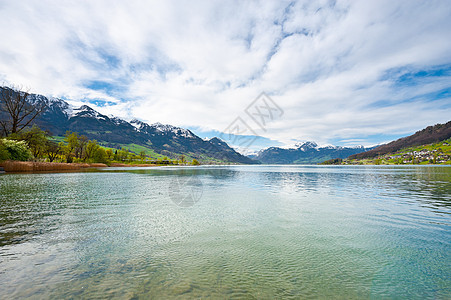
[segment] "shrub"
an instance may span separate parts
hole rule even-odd
[[[25,161],[31,159],[33,156],[27,145],[25,141],[20,141],[3,139],[2,141],[3,147],[8,151],[9,155],[8,159],[13,160]]]
[[[2,139],[0,139],[0,162],[6,160],[8,160],[10,157],[10,155],[5,145],[4,144]]]

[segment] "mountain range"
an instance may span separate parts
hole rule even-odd
[[[265,164],[305,164],[320,163],[326,160],[337,158],[345,158],[351,155],[367,151],[373,149],[374,147],[370,148],[366,148],[362,146],[352,147],[329,146],[321,147],[314,142],[308,141],[310,142],[300,143],[291,148],[269,147],[271,148],[264,149],[257,153],[253,158]]]
[[[32,104],[39,106],[45,105],[45,109],[34,122],[42,129],[49,131],[52,136],[63,136],[69,130],[96,140],[105,146],[117,148],[127,145],[136,145],[144,147],[158,154],[177,159],[182,154],[191,158],[195,158],[202,162],[229,163],[254,164],[258,162],[239,153],[218,138],[202,139],[189,130],[175,126],[158,123],[150,124],[134,119],[129,122],[113,116],[104,115],[86,105],[77,108],[62,99],[35,94],[30,94],[26,100]]]
[[[129,121],[124,120],[117,117],[104,115],[88,106],[74,107],[62,99],[35,94],[30,94],[27,99],[30,103],[40,106],[45,105],[45,110],[34,122],[41,128],[48,131],[54,136],[63,136],[68,131],[72,131],[96,140],[103,145],[114,148],[125,147],[136,145],[160,155],[177,159],[182,153],[190,158],[197,158],[200,162],[254,164],[258,163],[273,164],[305,164],[320,163],[329,159],[344,158],[358,158],[371,157],[392,152],[405,147],[434,142],[451,137],[451,122],[431,126],[408,137],[377,147],[366,148],[362,146],[353,147],[327,146],[320,147],[314,142],[306,142],[297,144],[291,148],[272,147],[261,150],[255,155],[244,156],[236,151],[225,142],[216,137],[209,139],[202,139],[188,129],[157,123],[149,124],[136,119]]]

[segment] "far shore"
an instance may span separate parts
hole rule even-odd
[[[152,167],[159,166],[161,165],[155,164],[132,164],[116,163],[112,163],[108,166],[111,167]]]
[[[67,172],[85,170],[91,168],[125,167],[157,167],[163,165],[144,163],[139,164],[133,163],[129,164],[125,163],[109,163],[109,165],[102,163],[69,163],[47,162],[18,161],[17,161],[7,161],[0,162],[0,173],[7,172],[14,173],[27,172],[31,173],[36,172]],[[314,165],[322,165],[331,166],[335,165],[344,166],[395,166],[395,164],[377,164],[366,163],[362,164],[311,164]],[[398,166],[418,166],[424,164],[404,164]],[[436,166],[445,165],[449,166],[449,164],[428,164],[425,166]],[[293,166],[303,166],[300,164],[296,164]]]

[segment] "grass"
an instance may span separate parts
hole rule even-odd
[[[149,156],[150,159],[162,159],[166,156],[156,153],[154,150],[144,146],[135,144],[121,144],[122,149],[123,148],[126,148],[138,155],[143,151],[145,152],[147,156]]]
[[[63,136],[51,136],[49,139],[51,140],[60,143],[58,142],[63,142],[65,137]]]

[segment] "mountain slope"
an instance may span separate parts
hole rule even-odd
[[[268,148],[259,152],[255,158],[263,163],[272,164],[303,164],[318,163],[335,158],[345,158],[350,155],[369,150],[361,146],[352,148],[348,147],[339,147],[335,146],[319,147],[315,142],[307,142],[296,145],[294,148],[288,149],[273,147]]]
[[[230,147],[229,147],[227,143],[220,139],[216,137],[208,140],[208,141],[211,146],[209,147],[214,147],[214,148],[219,150],[217,150],[217,158],[221,160],[230,160],[245,164],[249,164],[249,160],[251,160],[252,164],[261,163],[257,161],[249,158],[240,154]]]
[[[437,124],[433,126],[430,126],[410,136],[404,137],[386,144],[377,147],[369,151],[363,153],[355,154],[349,157],[349,159],[355,159],[372,158],[377,156],[386,154],[393,153],[404,148],[418,146],[432,143],[436,143],[451,138],[451,120],[445,124]]]
[[[223,142],[219,143],[215,140],[211,141],[204,140],[197,136],[189,130],[182,128],[158,123],[148,124],[135,119],[129,122],[116,117],[103,115],[85,104],[77,109],[65,101],[57,98],[48,98],[42,95],[30,94],[27,99],[30,103],[38,105],[44,104],[46,108],[43,113],[34,121],[39,127],[50,132],[53,136],[62,136],[68,131],[73,131],[86,136],[90,139],[94,139],[112,147],[118,147],[125,144],[133,144],[140,145],[166,156],[175,158],[182,154],[195,158],[202,162],[214,161],[219,162],[252,164],[257,162],[240,154]]]

